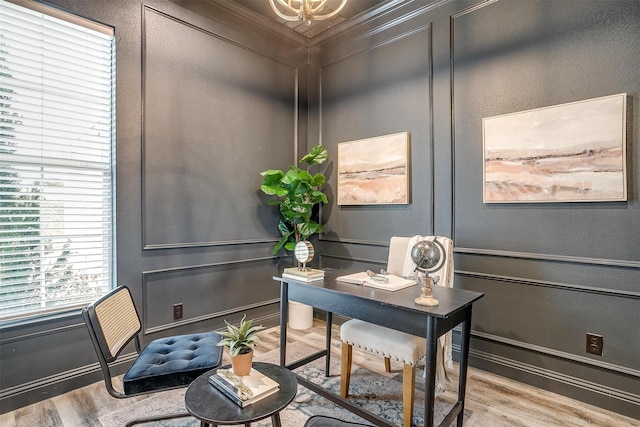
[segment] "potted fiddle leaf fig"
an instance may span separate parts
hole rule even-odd
[[[281,237],[274,247],[274,255],[283,247],[289,251],[294,251],[295,246],[298,242],[307,240],[313,235],[322,231],[322,225],[313,219],[313,208],[320,203],[327,203],[327,195],[319,189],[326,181],[325,175],[320,172],[311,175],[310,170],[312,166],[321,164],[328,159],[328,150],[319,144],[299,160],[299,164],[307,164],[305,169],[292,165],[286,173],[281,170],[271,169],[261,172],[263,179],[261,191],[270,196],[274,196],[278,199],[268,202],[272,205],[278,205],[281,216],[278,227]],[[289,327],[296,329],[309,329],[313,324],[313,307],[291,300],[288,305],[289,313]]]
[[[237,326],[229,324],[225,319],[227,330],[218,333],[224,337],[216,344],[219,346],[226,346],[229,350],[231,358],[232,369],[236,375],[243,376],[248,375],[251,371],[253,356],[253,350],[259,341],[259,337],[257,336],[257,332],[264,329],[263,325],[257,326],[253,326],[253,319],[247,320],[245,314]]]
[[[263,179],[260,191],[271,196],[276,196],[278,200],[272,200],[270,204],[279,206],[281,217],[278,226],[281,236],[279,241],[274,248],[274,255],[283,247],[289,251],[293,251],[297,242],[306,240],[313,235],[322,231],[322,225],[312,218],[314,206],[320,203],[327,203],[327,195],[318,188],[326,182],[326,176],[320,172],[312,175],[309,171],[312,166],[323,163],[328,157],[327,149],[319,144],[298,161],[307,165],[305,169],[292,165],[286,173],[281,170],[271,169],[261,172]]]

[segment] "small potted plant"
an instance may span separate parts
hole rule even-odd
[[[244,315],[238,326],[231,325],[225,320],[227,327],[227,331],[218,332],[224,337],[216,344],[219,346],[224,346],[228,347],[231,358],[232,369],[237,376],[244,376],[249,374],[251,370],[253,357],[253,350],[259,341],[259,337],[257,336],[257,332],[264,329],[263,325],[257,326],[253,326],[253,319],[245,320],[247,315]]]

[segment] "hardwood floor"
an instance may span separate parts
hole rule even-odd
[[[541,427],[592,426],[605,427],[640,426],[640,421],[592,406],[470,367],[468,374],[466,407],[473,412],[465,427],[485,426],[490,427]],[[143,398],[115,399],[108,395],[101,381],[74,391],[4,414],[0,415],[0,427],[37,426],[58,427],[101,426],[98,417],[127,406]],[[304,331],[288,330],[288,342],[300,341],[317,348],[322,348],[324,344],[324,323],[316,320],[312,329]],[[386,376],[381,358],[354,349],[353,359],[355,364]],[[279,327],[263,330],[260,334],[262,341],[256,350],[256,354],[262,354],[279,347]],[[332,347],[333,360],[339,360],[340,347],[338,339],[340,332],[336,329],[333,334],[334,340]],[[443,397],[455,399],[455,393],[447,391]],[[392,371],[401,371],[401,365],[392,363]],[[454,373],[450,378],[456,385],[457,377]],[[229,357],[225,351],[225,364]]]

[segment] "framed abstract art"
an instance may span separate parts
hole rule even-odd
[[[623,93],[608,96],[487,118],[483,119],[484,186],[483,203],[625,201],[627,197],[626,144],[626,115],[627,95]]]

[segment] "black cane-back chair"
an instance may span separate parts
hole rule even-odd
[[[220,365],[222,357],[222,348],[216,345],[222,336],[214,332],[200,333],[162,338],[152,341],[141,352],[139,334],[141,330],[141,323],[130,292],[126,286],[120,286],[83,309],[83,316],[102,369],[107,390],[114,398],[124,398],[186,386],[203,373]],[[121,391],[114,387],[110,368],[122,351],[133,340],[138,354],[133,363],[123,377]],[[167,414],[133,420],[126,425],[190,416],[186,411],[182,413]]]

